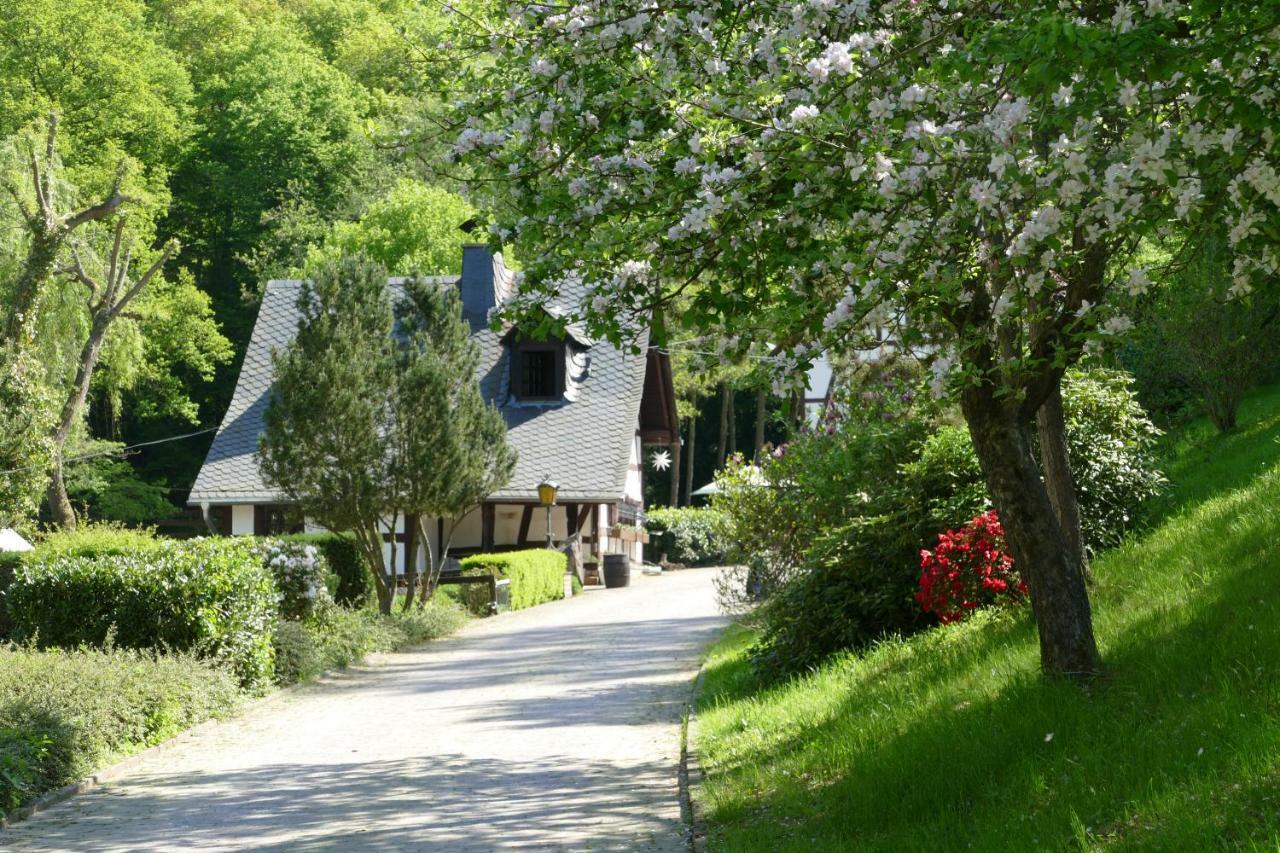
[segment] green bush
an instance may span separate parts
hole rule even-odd
[[[659,508],[648,510],[645,516],[645,527],[651,537],[651,550],[655,553],[664,554],[667,561],[674,564],[690,566],[718,565],[724,563],[724,548],[720,541],[720,529],[722,525],[722,514],[715,509],[695,507],[671,508]]]
[[[129,650],[58,650],[43,652],[27,648],[0,647],[0,807],[11,810],[41,793],[76,780],[113,759],[161,741],[207,719],[224,716],[236,707],[240,697],[235,677],[226,670],[187,654],[165,655]]]
[[[0,641],[8,637],[11,630],[11,625],[9,620],[5,593],[10,585],[17,570],[22,564],[22,554],[13,552],[0,552]]]
[[[276,637],[276,682],[283,685],[304,681],[326,671],[347,666],[358,661],[371,652],[388,651],[419,644],[453,632],[466,621],[466,614],[458,604],[440,597],[429,602],[425,608],[384,617],[371,607],[358,610],[332,608],[303,621],[282,623]]]
[[[52,740],[45,727],[26,729],[0,727],[0,816],[17,808],[41,791],[41,778]]]
[[[871,423],[849,420],[833,431],[806,435],[780,447],[759,467],[734,462],[715,481],[720,488],[711,505],[723,513],[723,538],[728,562],[736,566],[722,575],[719,590],[723,605],[731,609],[743,609],[769,596],[806,569],[810,548],[831,531],[843,529],[855,520],[901,512],[894,488],[900,465],[912,459],[914,450],[927,434],[928,424],[920,420],[906,418]]]
[[[166,541],[157,538],[150,529],[129,528],[117,523],[107,522],[81,523],[75,530],[59,530],[46,534],[36,542],[36,549],[31,555],[45,561],[58,556],[81,557],[121,556],[160,547]]]
[[[1156,467],[1155,448],[1159,433],[1138,402],[1129,374],[1107,369],[1069,370],[1062,386],[1067,439],[1086,545],[1093,551],[1116,544],[1136,521],[1136,515],[1145,501],[1157,494],[1165,481]],[[944,426],[922,444],[918,458],[902,466],[902,484],[906,491],[906,507],[913,501],[927,534],[957,527],[989,506],[980,468],[966,428],[958,426]]]
[[[912,599],[919,576],[920,549],[931,546],[939,532],[958,527],[988,506],[984,481],[966,428],[914,417],[875,423],[848,416],[829,431],[800,438],[782,449],[759,470],[739,465],[728,468],[713,505],[726,513],[724,526],[736,567],[723,577],[721,595],[730,606],[765,601],[757,613],[762,633],[751,655],[761,674],[774,679],[810,668],[832,653],[865,645],[885,635],[910,631],[929,623]],[[1115,543],[1133,524],[1136,511],[1163,481],[1154,464],[1154,446],[1158,433],[1135,400],[1128,375],[1109,370],[1069,371],[1063,389],[1068,444],[1076,477],[1086,543],[1094,550]]]
[[[282,541],[314,545],[321,551],[330,570],[338,580],[332,595],[337,603],[347,608],[360,608],[374,601],[376,594],[375,581],[358,549],[354,538],[347,534],[327,533],[296,534],[279,537]]]
[[[564,597],[563,580],[567,566],[567,555],[552,549],[531,549],[531,550],[475,555],[461,560],[463,574],[474,575],[492,573],[499,579],[509,579],[510,606],[512,610],[523,609]],[[488,595],[487,589],[478,586],[468,589],[464,596],[468,609],[475,613],[487,613]],[[581,588],[575,578],[575,590]]]
[[[766,680],[776,680],[811,669],[837,651],[864,646],[887,635],[908,633],[928,623],[912,596],[920,573],[914,543],[906,540],[893,519],[869,517],[856,520],[819,538],[811,548],[806,568],[763,603],[760,612],[762,632],[751,653],[756,672]]]
[[[988,507],[990,503],[980,466],[967,428],[962,425],[944,424],[922,442],[915,458],[901,466],[901,477],[898,486],[901,490],[904,519],[914,532],[921,536],[920,547],[924,547],[930,536],[948,529],[956,528]]]
[[[1094,551],[1117,544],[1136,521],[1144,503],[1160,492],[1166,482],[1157,467],[1156,446],[1160,433],[1139,404],[1130,375],[1120,371],[1094,369],[1069,372],[1064,382],[1063,395],[1068,448],[1080,506],[1082,530],[1086,544]]]
[[[109,640],[123,647],[192,651],[230,665],[245,687],[261,688],[271,681],[273,666],[272,638],[276,620],[277,593],[257,542],[251,539],[218,539],[161,542],[141,551],[95,557],[55,554],[24,562],[5,594],[16,639],[34,639],[43,646],[102,646]]]

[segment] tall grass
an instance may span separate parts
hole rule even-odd
[[[1094,619],[1108,674],[1088,690],[1040,678],[1035,629],[1027,612],[985,613],[964,625],[944,627],[835,660],[815,673],[772,689],[757,690],[744,655],[751,636],[741,629],[726,636],[709,659],[697,743],[707,775],[700,793],[709,814],[711,847],[722,850],[1005,850],[1078,849],[1198,850],[1225,846],[1274,850],[1280,837],[1280,457],[1280,389],[1270,388],[1247,401],[1238,432],[1221,439],[1200,422],[1166,439],[1170,491],[1156,504],[1148,531],[1095,560]]]

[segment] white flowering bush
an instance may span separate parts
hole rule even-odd
[[[681,297],[682,310],[666,322],[783,344],[790,370],[817,349],[848,354],[888,331],[899,345],[927,353],[935,393],[959,397],[1011,548],[1029,583],[1047,671],[1087,675],[1098,668],[1088,600],[1028,448],[1028,426],[1069,365],[1129,329],[1118,305],[1165,270],[1140,268],[1136,253],[1148,237],[1222,227],[1232,248],[1231,297],[1245,299],[1280,269],[1280,151],[1277,147],[1280,6],[1265,2],[1038,0],[745,0],[735,3],[586,0],[572,4],[496,3],[473,44],[494,58],[471,66],[471,97],[458,115],[451,148],[497,238],[518,243],[526,265],[520,293],[508,311],[523,315],[569,276],[584,281],[591,294],[578,312],[599,333],[620,341],[632,320]]]
[[[279,598],[279,612],[283,619],[295,621],[302,620],[322,612],[333,606],[334,602],[327,585],[329,566],[320,551],[313,545],[270,540],[263,545],[263,560],[274,578]]]

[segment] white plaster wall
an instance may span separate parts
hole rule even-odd
[[[255,530],[254,519],[254,505],[232,505],[231,510],[231,535],[236,536],[253,535]]]
[[[642,450],[641,439],[638,432],[633,438],[629,460],[625,488],[625,497],[638,502],[643,502],[642,459]]]

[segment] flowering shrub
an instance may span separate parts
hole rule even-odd
[[[327,608],[334,603],[326,584],[328,565],[315,545],[271,540],[264,545],[263,560],[274,578],[279,597],[279,611],[282,618],[288,620],[301,620]]]
[[[1012,557],[1005,552],[1004,531],[993,509],[975,517],[958,530],[950,530],[939,535],[938,545],[933,551],[921,550],[921,572],[916,600],[925,612],[934,613],[943,624],[965,619],[969,612],[982,606],[1012,603],[1023,599],[1027,593],[1026,585],[1014,568]]]

